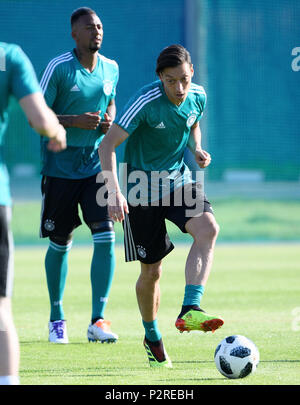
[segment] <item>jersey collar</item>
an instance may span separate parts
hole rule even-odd
[[[75,62],[78,67],[87,74],[92,75],[98,74],[95,72],[97,72],[100,61],[100,56],[98,52],[97,53],[97,64],[94,70],[91,72],[84,67],[80,62],[75,52],[75,50],[74,48],[71,52],[74,57]]]

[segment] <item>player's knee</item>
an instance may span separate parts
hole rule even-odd
[[[66,236],[52,236],[48,239],[54,243],[63,246],[67,246],[72,240],[72,234],[70,234]]]
[[[6,323],[6,320],[12,316],[11,307],[11,299],[8,297],[6,297],[0,296],[0,331],[5,329],[3,327],[4,326],[3,323]],[[2,325],[2,329],[1,330],[1,325]]]
[[[200,243],[204,241],[213,241],[217,238],[220,228],[214,217],[212,218],[207,218],[199,227],[193,236],[195,241]]]
[[[148,281],[153,282],[158,282],[161,277],[162,271],[161,262],[157,262],[159,263],[149,264],[142,264],[142,277],[147,279]]]
[[[109,232],[114,232],[114,225],[113,221],[109,220],[103,220],[105,221],[100,221],[88,223],[88,227],[90,228],[91,232],[93,235],[98,233]]]
[[[214,220],[210,225],[210,232],[212,239],[218,238],[217,237],[219,233],[220,229],[220,228],[219,224]]]
[[[215,220],[210,220],[212,221],[207,221],[207,222],[204,227],[203,232],[203,236],[208,240],[213,240],[217,238],[219,231],[219,226]]]

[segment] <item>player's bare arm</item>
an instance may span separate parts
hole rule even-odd
[[[115,149],[128,138],[129,134],[116,124],[113,124],[102,141],[99,148],[99,154],[103,175],[105,179],[108,192],[108,211],[110,216],[114,221],[119,222],[124,221],[124,212],[128,214],[128,207],[127,202],[120,189],[117,174],[116,154]]]
[[[72,127],[90,130],[96,130],[99,125],[101,120],[100,115],[100,111],[95,111],[97,112],[87,112],[82,114],[76,115],[59,115],[57,116],[60,123],[60,124],[64,126],[64,128],[68,128]]]
[[[112,99],[109,104],[107,108],[106,112],[104,115],[104,119],[102,119],[100,124],[102,131],[105,135],[110,128],[115,118],[116,114],[116,108],[114,99]]]
[[[208,166],[209,165],[211,161],[211,157],[209,153],[202,149],[201,144],[201,132],[199,122],[196,122],[191,128],[188,145],[189,149],[191,150],[194,155],[196,162],[199,166],[200,168],[204,168]]]
[[[100,115],[101,111],[92,112],[88,112],[78,115],[58,115],[59,122],[66,128],[74,127],[77,128],[91,130],[96,130],[100,124],[103,133],[106,133],[108,131],[112,124],[116,114],[116,109],[114,100],[112,100],[108,106],[106,113],[104,114],[104,118],[105,119],[101,120]]]

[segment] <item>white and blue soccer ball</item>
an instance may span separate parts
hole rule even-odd
[[[255,344],[249,339],[241,335],[233,335],[227,337],[220,342],[215,351],[214,357],[216,366],[220,373],[226,377],[232,379],[243,378],[251,374],[255,371],[259,361],[259,352]]]

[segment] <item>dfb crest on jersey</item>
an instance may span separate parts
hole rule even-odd
[[[103,90],[105,95],[107,96],[111,95],[113,88],[113,83],[109,80],[105,80],[103,83]]]
[[[195,123],[197,116],[195,113],[193,113],[190,115],[189,116],[187,120],[187,126],[190,127]]]

